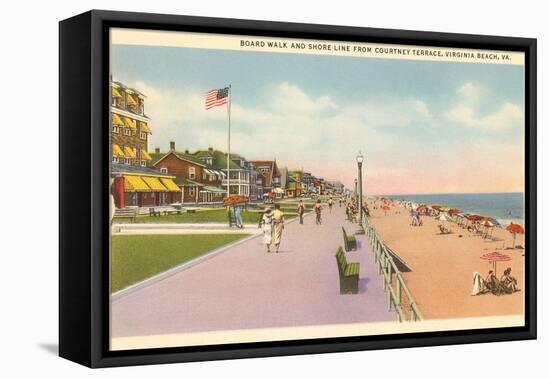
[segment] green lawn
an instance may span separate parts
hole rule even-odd
[[[136,217],[135,223],[228,223],[228,217],[227,210],[224,208],[217,209],[199,210],[193,213],[187,212],[178,215],[178,214],[163,215],[158,217],[152,217],[148,215],[144,215]],[[241,215],[244,223],[258,224],[260,215],[260,210],[241,211]],[[129,222],[126,220],[114,218],[113,223],[122,223]],[[288,213],[285,219],[290,219],[296,216],[296,214]],[[295,213],[295,208],[291,210]]]
[[[246,234],[187,234],[183,235],[113,235],[111,241],[112,256],[111,261],[111,293],[115,292],[154,275],[160,273],[215,249],[221,246],[236,241],[248,235]]]

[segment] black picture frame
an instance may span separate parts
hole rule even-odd
[[[60,22],[59,27],[59,220],[59,356],[90,367],[101,367],[257,357],[458,344],[535,339],[537,327],[536,308],[536,94],[536,73],[537,57],[536,39],[396,30],[212,18],[93,10]],[[109,241],[107,173],[110,167],[106,149],[109,144],[109,129],[99,126],[108,122],[109,64],[109,31],[111,27],[249,35],[396,44],[520,51],[525,53],[525,161],[526,249],[525,326],[521,327],[322,339],[117,351],[109,351],[109,302],[107,256],[104,252]]]

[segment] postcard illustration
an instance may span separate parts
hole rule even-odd
[[[125,29],[114,28],[110,37],[110,270],[110,349],[119,350],[150,348],[520,326],[524,325],[525,281],[524,205],[525,175],[524,57],[522,53],[427,47]]]

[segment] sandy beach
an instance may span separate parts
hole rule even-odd
[[[412,271],[404,274],[406,282],[426,320],[428,319],[491,316],[523,314],[524,300],[524,254],[529,252],[522,249],[509,249],[512,245],[512,235],[503,228],[495,228],[492,235],[498,241],[493,241],[474,235],[452,222],[447,222],[453,233],[442,235],[436,227],[440,222],[429,216],[422,216],[423,226],[418,227],[410,226],[411,219],[408,210],[402,207],[391,205],[391,210],[387,211],[387,215],[380,209],[371,211],[371,220],[381,239],[406,262]],[[506,267],[511,267],[513,276],[518,280],[519,292],[507,295],[496,296],[490,293],[476,296],[471,296],[473,272],[479,272],[484,278],[492,267],[490,262],[480,259],[480,255],[494,251],[498,251],[511,257],[511,261],[497,262],[497,275],[499,279]],[[516,245],[524,246],[524,235],[517,235]],[[374,208],[369,202],[369,209]]]

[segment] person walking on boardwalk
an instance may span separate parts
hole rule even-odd
[[[267,245],[267,252],[270,253],[270,247],[272,243],[273,223],[273,215],[270,207],[267,207],[264,211],[262,217],[261,217],[259,226],[262,230],[263,236],[262,242]]]
[[[297,212],[299,216],[299,223],[302,224],[303,224],[303,216],[305,209],[304,205],[302,200],[300,200],[297,207]]]
[[[279,253],[279,248],[281,241],[282,236],[282,232],[284,228],[284,213],[280,209],[280,204],[276,204],[273,213],[273,244],[275,245],[276,253]]]
[[[317,225],[321,225],[321,213],[322,209],[321,202],[320,200],[317,200],[314,209],[316,216],[316,223]]]
[[[236,226],[239,228],[244,228],[241,214],[241,210],[240,206],[236,206],[234,211],[235,217]]]
[[[332,212],[333,201],[331,196],[330,195],[328,203],[329,207],[329,211]]]

